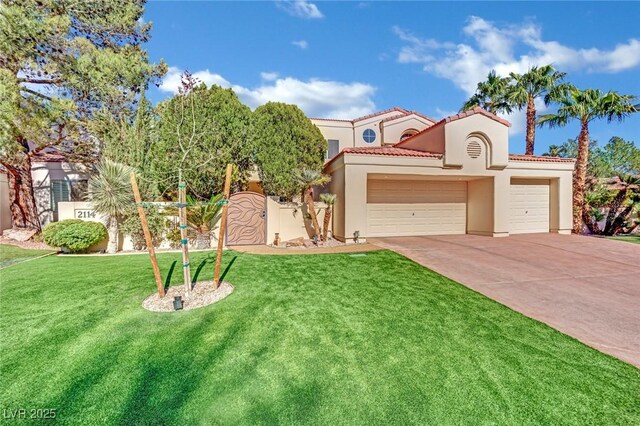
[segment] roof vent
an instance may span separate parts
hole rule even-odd
[[[470,141],[467,145],[467,153],[469,157],[474,159],[479,157],[481,154],[481,145],[476,141]]]

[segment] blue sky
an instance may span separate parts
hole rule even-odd
[[[351,118],[396,106],[418,111],[438,119],[455,112],[491,68],[503,74],[510,71],[523,72],[530,66],[551,63],[568,74],[567,79],[578,86],[614,90],[627,94],[640,95],[640,3],[636,2],[454,2],[313,2],[299,0],[274,2],[182,2],[152,1],[147,4],[144,20],[153,22],[152,39],[146,46],[153,61],[163,59],[171,68],[159,88],[151,87],[148,96],[155,102],[169,97],[176,88],[181,70],[188,69],[204,82],[234,88],[243,102],[254,108],[270,100],[298,104],[309,116]],[[640,143],[640,116],[640,112],[621,124],[598,122],[591,126],[592,137],[603,143],[615,135]],[[562,129],[538,129],[535,153],[542,154],[550,144],[557,144],[577,135],[580,125],[573,123]],[[507,118],[514,123],[510,133],[511,153],[524,151],[524,113],[517,113]]]

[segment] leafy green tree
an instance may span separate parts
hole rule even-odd
[[[627,141],[619,137],[612,137],[607,144],[602,147],[596,147],[593,151],[593,165],[587,175],[604,178],[621,177],[626,175],[635,176],[640,176],[640,150],[633,141]]]
[[[476,107],[480,107],[493,114],[504,113],[511,113],[513,108],[508,98],[510,87],[511,78],[507,77],[499,77],[493,69],[487,76],[487,80],[478,83],[476,91],[463,105],[459,112],[467,111]]]
[[[300,192],[302,188],[296,174],[307,168],[320,173],[324,160],[324,156],[327,149],[327,142],[319,130],[304,114],[297,106],[283,103],[270,102],[257,108],[254,113],[254,124],[253,131],[255,155],[255,162],[257,166],[264,190],[269,195],[275,195],[289,199]]]
[[[234,187],[238,188],[244,185],[251,169],[252,141],[250,137],[252,111],[241,103],[233,91],[214,85],[208,88],[187,74],[182,77],[185,85],[179,94],[157,106],[158,121],[156,127],[157,131],[150,152],[149,178],[157,183],[159,192],[166,198],[174,198],[180,176],[186,182],[188,191],[198,199],[208,199],[213,195],[223,192],[226,169],[226,164],[234,163]]]
[[[513,83],[509,88],[507,95],[507,103],[520,110],[526,107],[526,146],[525,155],[534,155],[536,118],[536,111],[535,100],[541,97],[543,98],[545,105],[549,105],[552,100],[558,98],[569,88],[568,85],[562,83],[562,79],[566,76],[566,73],[556,71],[551,65],[538,66],[531,67],[525,74],[509,73]]]
[[[105,215],[108,221],[108,226],[109,240],[107,250],[108,253],[115,253],[118,249],[118,243],[119,225],[125,218],[129,214],[133,212],[135,205],[133,194],[130,182],[130,174],[133,169],[128,166],[105,159],[97,166],[95,175],[93,175],[89,181],[89,195],[94,209],[98,214]]]
[[[593,120],[605,118],[609,121],[615,120],[622,121],[631,114],[640,110],[640,106],[632,104],[636,98],[631,95],[621,95],[615,91],[605,92],[595,89],[581,90],[572,86],[559,101],[560,106],[555,114],[547,114],[540,117],[539,121],[541,125],[547,124],[551,127],[564,126],[573,120],[579,121],[581,128],[578,138],[578,148],[576,168],[573,187],[573,232],[581,233],[583,213],[585,206],[585,192],[587,180],[587,170],[589,159],[589,125]]]
[[[91,161],[95,155],[95,140],[87,134],[87,125],[99,109],[107,108],[118,114],[129,109],[139,90],[144,89],[150,80],[162,76],[166,69],[165,64],[152,65],[141,45],[148,40],[151,25],[141,21],[145,0],[97,0],[93,1],[69,0],[4,0],[0,5],[0,163],[9,176],[12,219],[14,227],[29,227],[40,229],[33,190],[31,165],[35,155],[51,148],[68,157],[70,161]]]
[[[90,131],[99,141],[99,150],[103,158],[106,158],[115,162],[127,165],[134,169],[139,179],[139,187],[144,199],[153,198],[157,195],[157,189],[154,182],[148,174],[150,163],[149,151],[153,141],[153,133],[157,120],[150,103],[142,92],[138,103],[134,118],[122,115],[118,116],[106,109],[100,110],[90,124]]]
[[[570,137],[567,141],[560,145],[550,145],[548,151],[542,154],[543,156],[547,156],[567,158],[577,158],[578,152],[578,143],[577,138],[571,139]],[[594,155],[590,155],[587,170],[587,176],[596,176],[595,168],[596,169],[595,163],[596,159]],[[589,144],[589,151],[593,153],[598,147],[598,143],[596,140],[590,139]]]

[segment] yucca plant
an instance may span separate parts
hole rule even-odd
[[[108,222],[107,226],[109,238],[107,249],[108,254],[117,252],[118,248],[119,224],[126,216],[134,211],[135,205],[129,175],[133,169],[129,166],[106,159],[105,159],[97,165],[94,175],[89,179],[89,198],[96,213],[106,216]]]
[[[336,198],[336,194],[325,193],[320,195],[320,200],[327,205],[325,212],[323,227],[322,237],[322,241],[327,241],[328,234],[328,230],[331,222],[331,218],[333,209],[333,205],[335,204]]]
[[[305,168],[296,173],[296,180],[302,191],[301,197],[301,201],[307,204],[309,212],[312,222],[314,235],[311,237],[320,237],[320,229],[314,205],[313,187],[325,185],[327,183],[331,180],[330,176],[322,174],[320,171]]]

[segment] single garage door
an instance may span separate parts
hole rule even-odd
[[[549,201],[550,193],[548,180],[540,180],[512,179],[510,191],[510,233],[514,234],[527,233],[540,233],[549,232]]]
[[[466,224],[467,184],[462,182],[411,180],[377,180],[373,179],[368,181],[367,192],[367,237],[457,234],[466,234]]]

